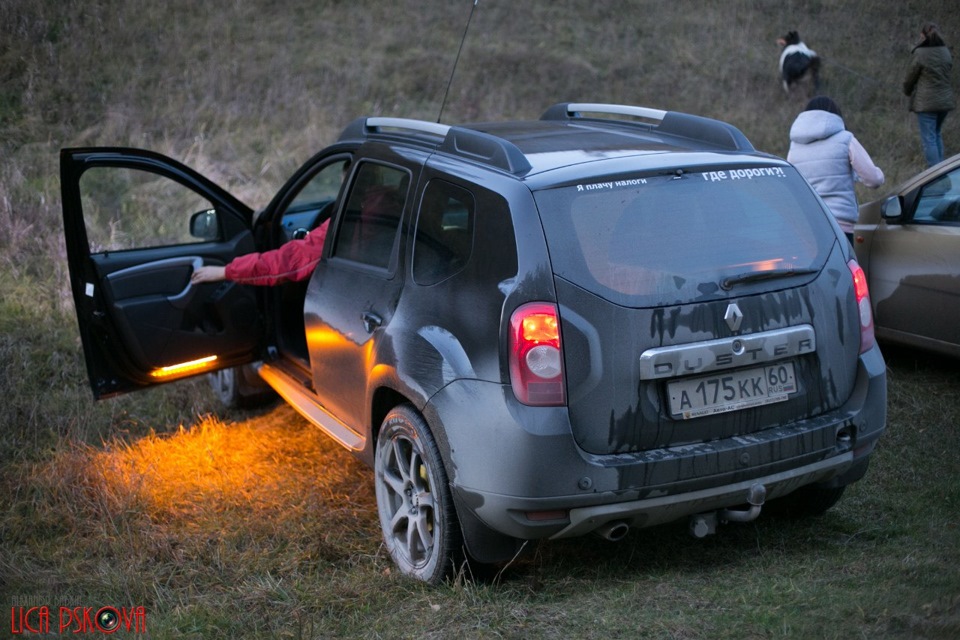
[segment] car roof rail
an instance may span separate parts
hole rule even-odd
[[[514,143],[488,133],[458,126],[453,126],[439,148],[443,152],[481,162],[515,175],[521,175],[530,171],[532,167],[525,154]]]
[[[650,131],[697,141],[726,150],[752,152],[756,150],[743,133],[731,124],[719,120],[678,112],[661,110],[638,106],[595,103],[560,103],[552,106],[543,113],[541,120],[585,121],[642,127]],[[606,116],[627,116],[628,120],[609,117],[585,117],[585,113]]]
[[[363,138],[367,138],[373,135],[401,134],[404,141],[413,140],[435,145],[438,151],[488,165],[516,175],[521,175],[531,170],[531,165],[521,150],[511,142],[487,133],[458,126],[454,126],[414,119],[383,117],[361,117],[350,123],[341,134],[340,140]]]
[[[387,135],[391,134],[404,133],[403,137],[406,141],[411,139],[411,132],[418,139],[435,144],[439,143],[448,133],[450,126],[436,123],[413,119],[385,117],[360,117],[350,122],[340,135],[340,140],[363,138],[376,134]]]

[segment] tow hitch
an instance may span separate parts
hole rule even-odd
[[[746,502],[750,505],[748,509],[726,509],[693,515],[690,519],[690,532],[694,537],[701,538],[715,533],[718,523],[737,522],[748,522],[756,519],[759,515],[766,496],[766,487],[761,484],[755,484],[748,490]]]

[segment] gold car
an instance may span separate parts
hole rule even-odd
[[[889,342],[931,350],[954,357],[960,357],[960,155],[955,155],[905,182],[885,198],[861,206],[853,240],[858,261],[866,273],[874,309],[875,332],[878,338]]]

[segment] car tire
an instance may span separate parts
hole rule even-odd
[[[385,545],[392,559],[402,573],[435,585],[451,575],[462,547],[462,537],[447,478],[437,446],[424,419],[410,404],[395,407],[385,418],[379,432],[375,457],[375,481],[378,510]]]
[[[276,395],[268,385],[263,381],[252,367],[245,365],[237,367],[222,369],[209,374],[208,379],[214,393],[223,406],[230,409],[239,408],[251,408],[264,405],[275,399]]]
[[[846,486],[825,488],[814,485],[807,485],[783,497],[771,501],[769,507],[777,514],[789,517],[810,517],[822,515],[836,504],[844,493]]]

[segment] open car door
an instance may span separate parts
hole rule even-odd
[[[251,209],[213,183],[178,162],[152,152],[121,148],[62,149],[60,170],[65,237],[72,289],[93,396],[100,399],[161,383],[257,360],[262,329],[257,297],[251,289],[229,282],[192,285],[189,276],[202,264],[224,265],[237,255],[255,250]]]

